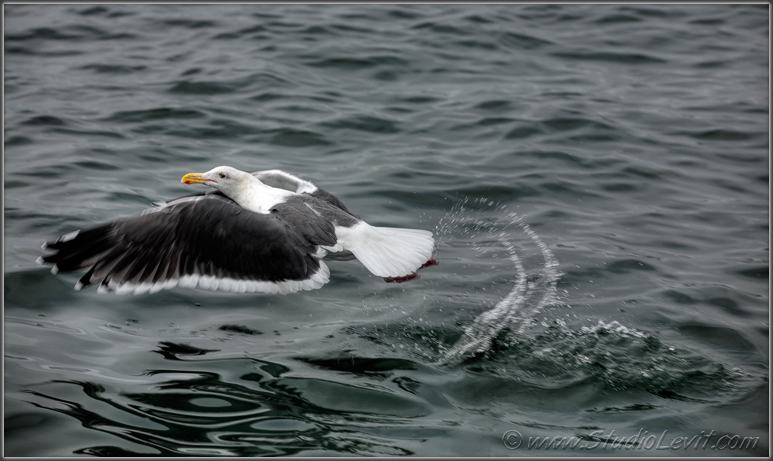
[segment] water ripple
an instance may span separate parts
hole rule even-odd
[[[503,431],[518,428],[536,435],[571,436],[655,426],[689,437],[718,424],[766,438],[769,319],[769,26],[767,5],[494,5],[376,4],[58,5],[10,4],[5,7],[4,295],[6,318],[6,454],[33,456],[105,455],[506,456],[514,454],[499,443]],[[152,202],[192,193],[178,179],[187,171],[204,171],[222,163],[248,169],[281,168],[328,189],[373,224],[435,229],[439,265],[421,270],[421,278],[405,284],[384,284],[354,262],[331,262],[332,282],[319,290],[290,297],[221,295],[180,289],[134,298],[101,296],[89,290],[73,292],[76,274],[54,274],[36,265],[41,243],[73,230],[139,212]],[[766,455],[762,444],[732,455]]]

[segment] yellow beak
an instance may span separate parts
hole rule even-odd
[[[203,177],[201,173],[189,173],[182,177],[181,182],[185,184],[201,184],[205,183],[210,180]]]

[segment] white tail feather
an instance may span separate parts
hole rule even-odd
[[[431,232],[423,230],[369,226],[366,222],[361,222],[351,228],[337,227],[336,232],[339,242],[345,250],[351,251],[358,260],[373,274],[382,277],[399,277],[409,275],[418,269],[431,258],[434,247],[434,240]]]

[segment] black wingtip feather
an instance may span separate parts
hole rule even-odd
[[[48,264],[55,264],[60,272],[71,272],[86,268],[91,264],[88,260],[92,260],[102,253],[110,249],[114,244],[111,233],[112,226],[108,225],[104,225],[80,232],[72,237],[68,235],[61,237],[55,241],[46,243],[46,249],[55,251],[55,253],[43,256],[42,261]]]

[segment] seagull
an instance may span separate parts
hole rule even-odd
[[[426,230],[371,226],[351,211],[335,196],[307,181],[280,170],[269,170],[249,173],[227,166],[220,166],[203,173],[187,173],[180,181],[185,184],[202,184],[215,189],[161,203],[138,214],[86,229],[71,232],[43,245],[43,249],[56,251],[37,259],[38,264],[52,264],[52,274],[88,270],[75,285],[76,290],[97,284],[99,293],[134,294],[153,293],[176,286],[243,293],[284,294],[319,288],[329,281],[330,271],[323,259],[347,260],[356,258],[373,274],[389,282],[402,282],[417,278],[416,270],[435,264],[433,234]]]

